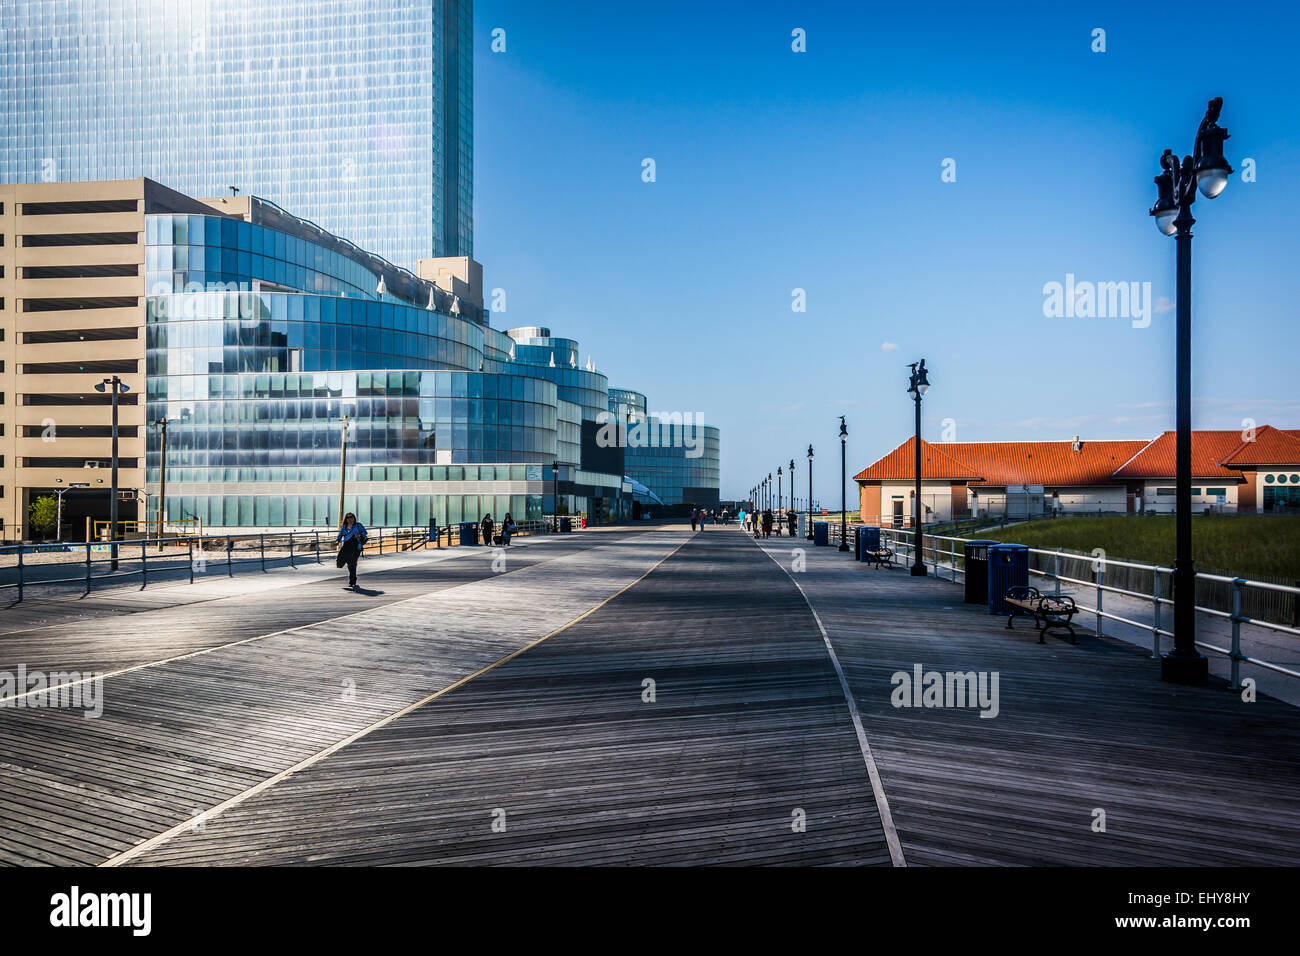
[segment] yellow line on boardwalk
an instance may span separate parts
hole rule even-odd
[[[116,867],[131,861],[175,836],[232,808],[277,784],[292,775],[303,771],[346,747],[510,661],[580,622],[646,578],[693,538],[686,538],[667,554],[634,580],[562,626],[443,688],[381,719],[271,777],[201,813],[100,863],[100,867]]]
[[[266,639],[337,622],[354,616],[388,608],[491,579],[476,578],[395,601],[284,629],[257,635],[235,641],[215,645],[167,658],[144,662],[104,673],[0,698],[0,706],[8,705],[12,702],[26,697],[46,695],[82,684],[123,675],[147,668],[161,666]],[[506,570],[494,577],[530,569],[561,558],[574,556],[600,547],[611,542],[601,542],[574,551],[548,557],[525,566]],[[57,626],[83,622],[60,622]],[[488,556],[477,552],[468,557]],[[384,569],[375,569],[374,573],[384,573]],[[239,595],[222,597],[222,601]]]

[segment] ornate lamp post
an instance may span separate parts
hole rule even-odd
[[[914,534],[914,561],[909,573],[914,576],[925,576],[927,572],[923,558],[922,519],[923,515],[921,469],[921,402],[929,387],[927,372],[924,358],[918,363],[912,363],[908,392],[914,401],[915,409],[915,479],[913,528]]]
[[[841,476],[842,505],[841,514],[841,540],[838,550],[842,552],[850,551],[847,541],[846,520],[847,503],[846,494],[846,446],[847,432],[845,416],[840,416],[841,422],[839,436],[841,440],[842,461]]]
[[[776,510],[779,512],[781,508],[781,504],[783,496],[782,487],[782,482],[783,468],[779,465],[776,471],[777,485]]]
[[[118,523],[119,439],[119,394],[130,391],[129,387],[116,374],[94,385],[95,390],[101,393],[111,390],[111,471],[110,534],[111,570],[118,570]]]
[[[813,446],[810,444],[807,451],[808,465],[808,519],[806,533],[806,540],[813,540],[812,483],[812,470],[814,454]]]
[[[1208,681],[1208,661],[1195,647],[1195,572],[1192,554],[1191,499],[1191,229],[1195,221],[1190,211],[1198,190],[1208,199],[1216,198],[1223,191],[1233,170],[1222,155],[1223,142],[1230,136],[1217,122],[1222,106],[1222,97],[1211,99],[1197,131],[1192,154],[1183,158],[1181,166],[1168,148],[1159,159],[1163,172],[1154,178],[1159,195],[1150,212],[1163,235],[1176,237],[1176,558],[1174,564],[1174,649],[1160,661],[1163,680],[1184,684],[1202,684]]]
[[[797,520],[793,513],[795,512],[797,507],[795,496],[795,462],[792,457],[789,462],[789,471],[791,490],[790,513],[791,511],[790,520],[793,525],[797,524]],[[794,536],[796,532],[796,528],[792,526],[789,530],[790,536]]]

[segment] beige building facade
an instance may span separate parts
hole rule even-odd
[[[144,488],[145,426],[144,415],[145,211],[193,211],[200,204],[149,180],[0,185],[0,541],[28,539],[28,504],[37,497],[64,490],[64,534],[80,541],[88,518],[107,517],[111,492],[111,389],[97,392],[94,385],[117,375],[129,390],[119,395],[119,513],[124,521],[135,518],[137,496]]]

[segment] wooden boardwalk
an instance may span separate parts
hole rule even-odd
[[[963,589],[950,581],[910,577],[906,568],[875,570],[828,547],[807,547],[808,572],[795,575],[830,633],[865,721],[909,865],[964,864],[1033,865],[1297,865],[1300,857],[1300,709],[1265,697],[1248,704],[1218,680],[1211,687],[1189,688],[1162,683],[1150,652],[1113,638],[1080,635],[1077,647],[1054,636],[1041,646],[1032,627],[1022,622],[1013,631],[983,607],[962,604]],[[982,719],[974,709],[893,707],[891,675],[919,665],[929,672],[999,672],[999,716]],[[764,549],[788,569],[791,544],[769,539]],[[1092,830],[1097,810],[1105,812],[1105,833]]]
[[[694,534],[674,528],[545,539],[509,555],[504,573],[494,573],[489,549],[454,551],[445,560],[375,565],[361,579],[371,594],[353,595],[310,573],[251,590],[149,608],[111,608],[0,630],[0,667],[132,668],[105,679],[105,715],[90,721],[75,711],[0,708],[0,862],[13,864],[210,865],[282,864],[637,865],[719,864],[929,865],[956,864],[1294,864],[1300,861],[1300,711],[1267,698],[1248,705],[1222,687],[1179,689],[1159,682],[1143,651],[1110,639],[1048,644],[962,603],[954,584],[865,568],[835,550],[785,538],[760,545],[732,528]],[[999,715],[985,720],[975,708],[894,708],[892,674],[924,670],[999,672]],[[1106,832],[1094,831],[1097,810],[1105,811]]]

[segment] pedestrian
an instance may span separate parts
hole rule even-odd
[[[692,532],[696,532],[697,528],[698,514],[698,510],[692,508],[691,515],[691,522]]]
[[[481,532],[484,545],[493,545],[493,535],[494,525],[490,513],[484,515],[481,524]]]
[[[510,539],[516,529],[512,516],[508,511],[504,517],[502,523],[502,532],[501,536],[503,545],[507,547],[510,545]]]
[[[762,537],[765,539],[770,537],[774,521],[774,516],[772,510],[768,508],[763,511],[762,526]]]
[[[790,537],[796,536],[797,524],[797,513],[792,509],[787,512],[788,528],[788,533]]]
[[[348,512],[345,516],[335,541],[341,545],[336,560],[336,567],[342,568],[346,565],[349,572],[349,588],[357,588],[357,564],[367,537],[366,528],[357,521],[355,514]]]

